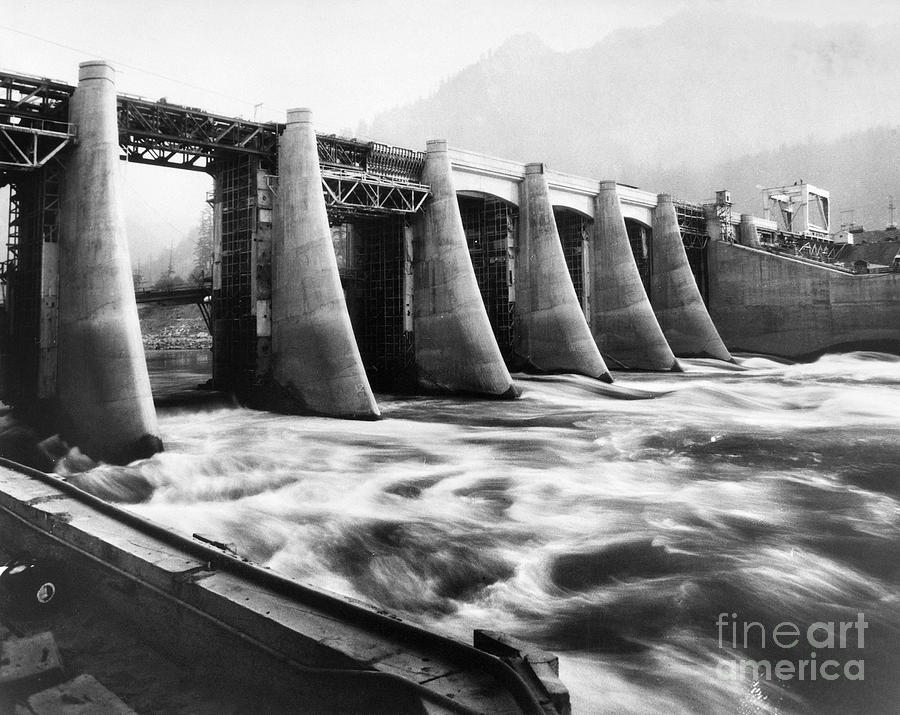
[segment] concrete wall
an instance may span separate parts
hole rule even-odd
[[[711,241],[709,245],[709,299],[710,313],[726,345],[733,351],[761,352],[793,358],[812,355],[839,346],[843,348],[900,349],[900,274],[857,276],[729,243]]]

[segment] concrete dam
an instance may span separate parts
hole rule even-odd
[[[597,181],[448,147],[446,140],[429,141],[424,152],[316,133],[309,109],[290,110],[284,123],[260,123],[213,114],[200,109],[117,94],[114,69],[104,62],[81,63],[77,87],[27,75],[0,73],[0,186],[10,185],[9,248],[4,271],[3,398],[96,458],[123,463],[162,449],[140,336],[117,174],[119,160],[203,172],[214,177],[214,270],[206,307],[213,339],[213,385],[252,406],[282,412],[373,420],[381,414],[373,391],[420,391],[515,398],[510,370],[579,374],[611,382],[610,370],[679,371],[678,356],[732,360],[729,348],[794,355],[871,340],[900,346],[898,274],[862,276],[804,263],[813,276],[790,298],[792,266],[764,249],[771,222],[734,214],[725,191],[710,205],[692,204],[611,181]],[[877,305],[873,325],[859,329],[853,307]],[[765,283],[784,270],[774,288]],[[817,321],[827,311],[827,328]]]

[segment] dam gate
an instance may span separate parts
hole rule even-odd
[[[247,397],[269,368],[271,349],[271,281],[273,205],[278,183],[278,139],[284,125],[225,117],[195,108],[121,94],[116,97],[120,158],[129,162],[207,173],[213,178],[214,255],[212,283],[208,301],[213,339],[213,386]],[[337,249],[340,236],[351,236],[341,266],[341,276],[361,352],[374,381],[382,387],[394,387],[386,377],[394,374],[402,384],[414,360],[410,304],[411,223],[428,195],[428,187],[420,183],[425,152],[319,134],[317,141],[323,191]],[[64,190],[66,148],[76,139],[67,119],[74,86],[28,75],[0,73],[0,186],[10,185],[7,259],[2,268],[9,365],[16,367],[5,379],[15,403],[27,404],[54,393],[49,369],[42,379],[40,350],[53,350],[53,326],[47,324],[54,305],[53,245],[58,241],[60,204]]]

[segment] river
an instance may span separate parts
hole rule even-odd
[[[514,402],[379,396],[384,419],[373,423],[274,415],[224,403],[160,408],[160,424],[167,451],[124,468],[102,466],[72,479],[174,529],[231,543],[238,553],[301,581],[375,603],[409,619],[470,641],[473,627],[497,628],[558,653],[575,712],[675,713],[716,712],[765,713],[896,712],[900,693],[900,668],[893,648],[900,640],[900,358],[874,352],[826,356],[811,364],[785,365],[762,358],[741,358],[739,366],[689,359],[684,374],[618,374],[612,387],[574,376],[515,377],[523,396]],[[206,379],[208,353],[148,355],[157,392]]]

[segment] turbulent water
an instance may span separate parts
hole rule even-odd
[[[619,375],[613,387],[574,377],[516,377],[523,396],[515,402],[381,397],[382,422],[356,422],[269,414],[230,406],[162,409],[160,425],[168,451],[125,468],[100,467],[72,479],[174,529],[230,542],[238,553],[302,581],[374,602],[409,619],[470,640],[473,627],[500,629],[558,653],[576,713],[611,712],[896,712],[900,691],[900,668],[893,650],[900,637],[900,357],[856,352],[789,367],[761,358],[744,358],[739,369],[713,362],[687,361],[685,374]],[[150,363],[157,388],[168,389],[176,379],[200,381],[189,366]]]

